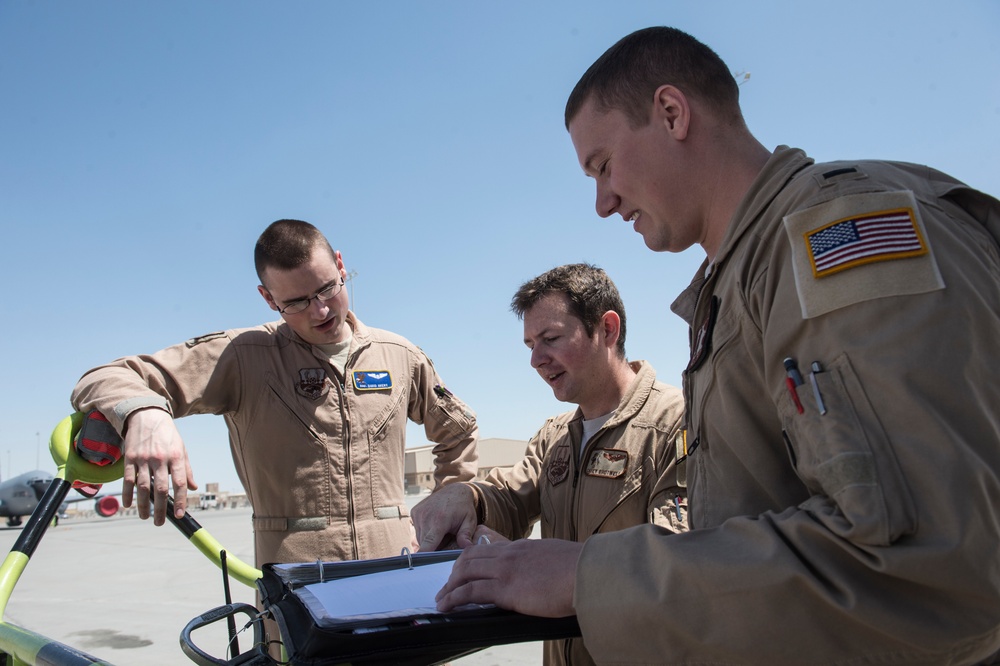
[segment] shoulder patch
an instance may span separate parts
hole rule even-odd
[[[784,226],[791,246],[796,285],[803,317],[812,318],[851,304],[888,296],[923,293],[945,288],[935,260],[912,192],[898,191],[843,196],[785,217]]]
[[[311,400],[316,400],[327,395],[330,390],[330,382],[328,381],[326,371],[321,368],[303,368],[299,370],[299,380],[295,385],[296,391],[301,395]]]
[[[190,348],[202,343],[222,337],[226,335],[225,331],[220,331],[189,339],[185,342],[186,346]]]
[[[566,480],[568,476],[571,455],[569,446],[564,444],[556,447],[546,458],[543,464],[546,471],[546,477],[550,485],[555,486]]]

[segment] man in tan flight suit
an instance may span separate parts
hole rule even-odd
[[[681,455],[688,479],[691,532],[673,535],[651,525],[593,537],[582,544],[551,539],[466,549],[438,600],[443,610],[467,602],[489,602],[535,615],[577,615],[587,648],[599,664],[997,664],[1000,647],[1000,237],[1000,202],[932,168],[873,160],[816,164],[799,149],[762,147],[744,124],[733,75],[713,51],[685,33],[666,27],[632,33],[610,49],[583,75],[567,102],[566,121],[581,166],[597,183],[597,213],[629,220],[651,250],[678,252],[698,243],[708,255],[700,271],[672,308],[691,324],[691,359],[684,378],[689,443]]]
[[[686,530],[686,505],[674,462],[675,442],[682,436],[683,400],[680,390],[657,381],[653,367],[645,361],[628,361],[625,354],[626,312],[617,288],[603,270],[585,263],[557,267],[523,284],[512,299],[512,309],[524,321],[524,342],[531,351],[531,364],[560,400],[578,405],[576,409],[548,419],[528,445],[524,458],[508,470],[494,469],[484,482],[450,485],[430,495],[412,510],[421,549],[440,547],[452,534],[460,547],[468,546],[484,534],[492,541],[525,537],[540,517],[542,537],[583,541],[592,536],[646,523],[660,525],[668,534]],[[581,666],[594,662],[580,639],[546,641],[544,664]]]
[[[435,487],[474,478],[477,467],[477,428],[474,413],[447,389],[424,352],[399,335],[365,326],[348,308],[343,260],[314,225],[295,220],[279,220],[263,231],[254,251],[262,298],[283,320],[253,328],[225,331],[202,336],[152,354],[126,357],[85,373],[72,394],[72,404],[80,411],[99,410],[124,437],[125,472],[122,503],[128,507],[137,488],[139,516],[148,518],[151,492],[156,525],[164,523],[166,495],[172,480],[177,516],[183,515],[187,490],[195,488],[185,449],[172,419],[192,414],[217,413],[226,419],[234,463],[254,511],[255,558],[258,566],[270,562],[364,559],[397,555],[412,544],[413,531],[403,494],[405,430],[407,418],[423,425],[435,448]]]

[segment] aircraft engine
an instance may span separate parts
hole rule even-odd
[[[119,502],[116,496],[111,495],[107,495],[95,501],[95,512],[99,515],[106,518],[118,514]]]

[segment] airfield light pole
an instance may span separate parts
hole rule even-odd
[[[351,269],[347,274],[345,281],[350,283],[350,309],[356,313],[357,311],[357,307],[355,302],[353,284],[354,286],[354,278],[356,278],[358,274],[355,270]]]

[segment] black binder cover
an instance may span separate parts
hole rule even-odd
[[[576,616],[555,619],[529,616],[492,607],[478,607],[431,615],[416,614],[397,618],[360,621],[356,618],[341,622],[324,621],[321,627],[296,591],[306,585],[389,570],[404,569],[457,559],[461,551],[441,551],[370,560],[304,563],[290,566],[266,564],[262,568],[263,576],[257,583],[264,608],[272,613],[278,623],[290,663],[305,666],[331,666],[335,664],[407,664],[412,666],[438,664],[495,645],[575,637],[581,636]]]

